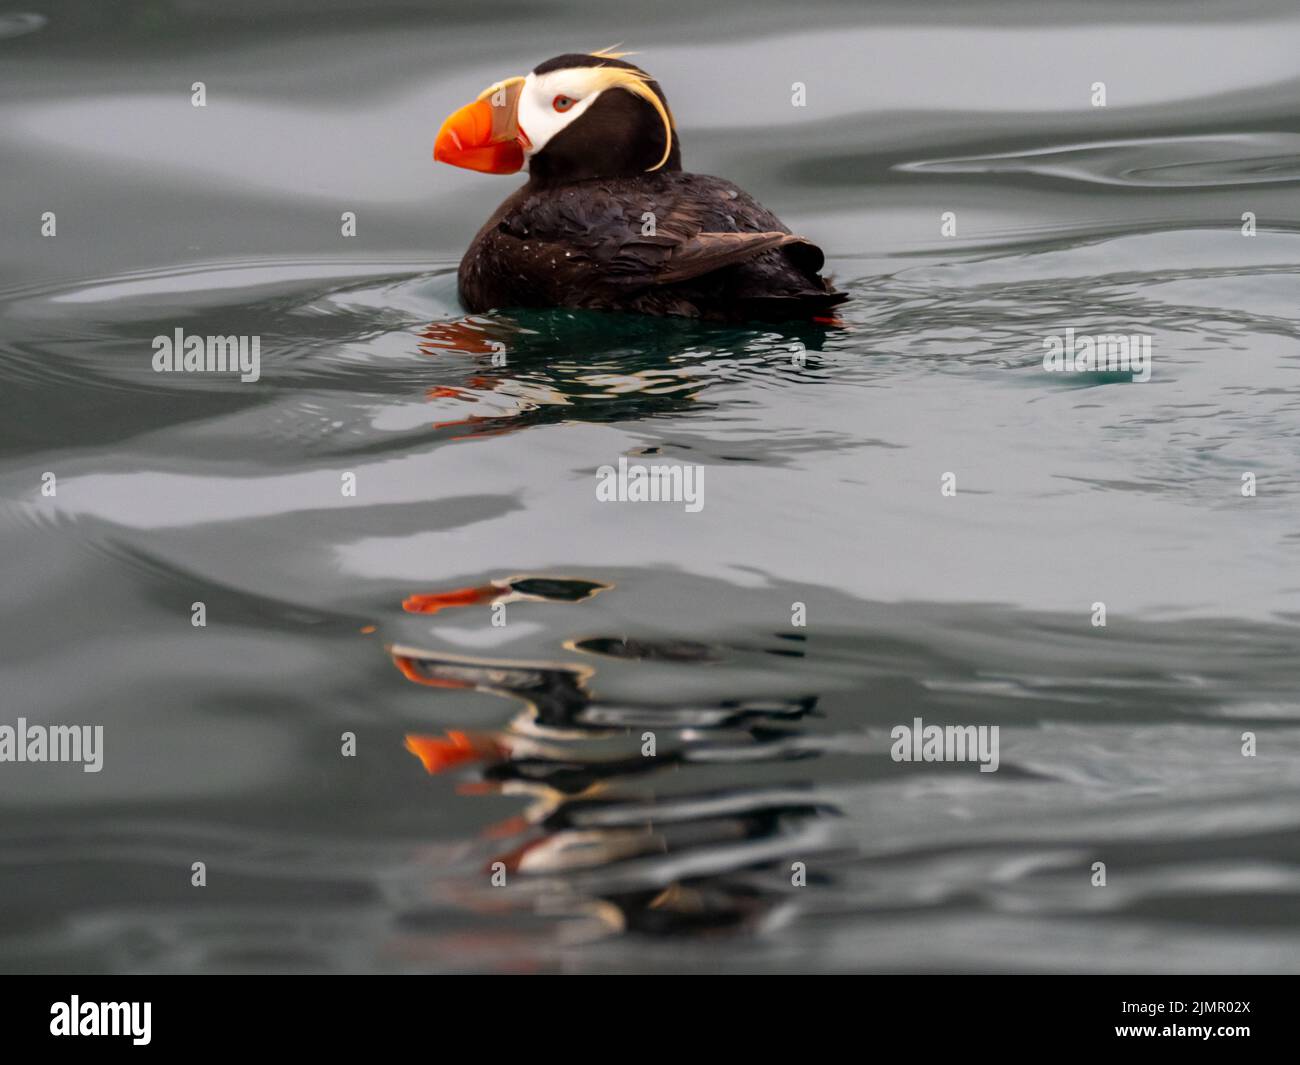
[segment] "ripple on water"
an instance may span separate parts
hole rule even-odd
[[[1300,134],[1270,131],[1139,138],[1078,143],[996,154],[915,161],[897,164],[895,170],[921,174],[959,174],[1036,175],[1078,182],[1149,188],[1188,188],[1286,183],[1300,180]]]

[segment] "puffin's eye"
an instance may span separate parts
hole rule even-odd
[[[577,101],[573,98],[569,96],[561,94],[554,97],[553,104],[555,111],[563,113],[569,110]]]

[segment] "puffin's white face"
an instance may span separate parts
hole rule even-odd
[[[517,124],[524,137],[525,158],[529,158],[541,151],[552,138],[577,119],[590,107],[605,89],[607,82],[600,74],[601,68],[584,67],[551,71],[541,75],[532,72],[526,76],[517,105]]]

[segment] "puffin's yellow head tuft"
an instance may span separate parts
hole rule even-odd
[[[610,66],[597,66],[581,71],[583,79],[591,92],[595,93],[609,89],[623,89],[645,100],[653,106],[661,119],[664,128],[665,144],[662,156],[654,166],[648,167],[649,171],[657,170],[666,163],[671,153],[675,124],[671,113],[659,96],[650,86],[651,76],[638,69]],[[603,55],[591,53],[602,58],[618,58],[618,55]]]
[[[621,45],[621,43],[589,53],[592,57],[599,58],[621,60],[628,56],[638,54],[637,52],[629,51],[616,51]]]

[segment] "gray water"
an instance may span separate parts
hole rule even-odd
[[[1300,968],[1300,617],[1297,613],[1300,294],[1300,20],[1292,4],[1110,4],[564,3],[546,4],[49,3],[0,17],[0,503],[3,721],[104,726],[103,766],[0,763],[0,967],[20,971],[1293,971]],[[455,266],[471,235],[515,182],[431,164],[437,124],[485,86],[557,54],[623,42],[663,84],[678,119],[688,169],[730,177],[828,252],[829,269],[854,298],[831,329],[729,328],[594,314],[500,312],[467,321],[455,301]],[[704,467],[704,507],[597,502],[597,468],[645,456]],[[262,378],[153,372],[151,338],[175,331],[261,336]],[[891,729],[914,721],[999,727],[1000,767],[894,761]],[[1151,376],[1044,370],[1044,338],[1065,332],[1150,336]]]

